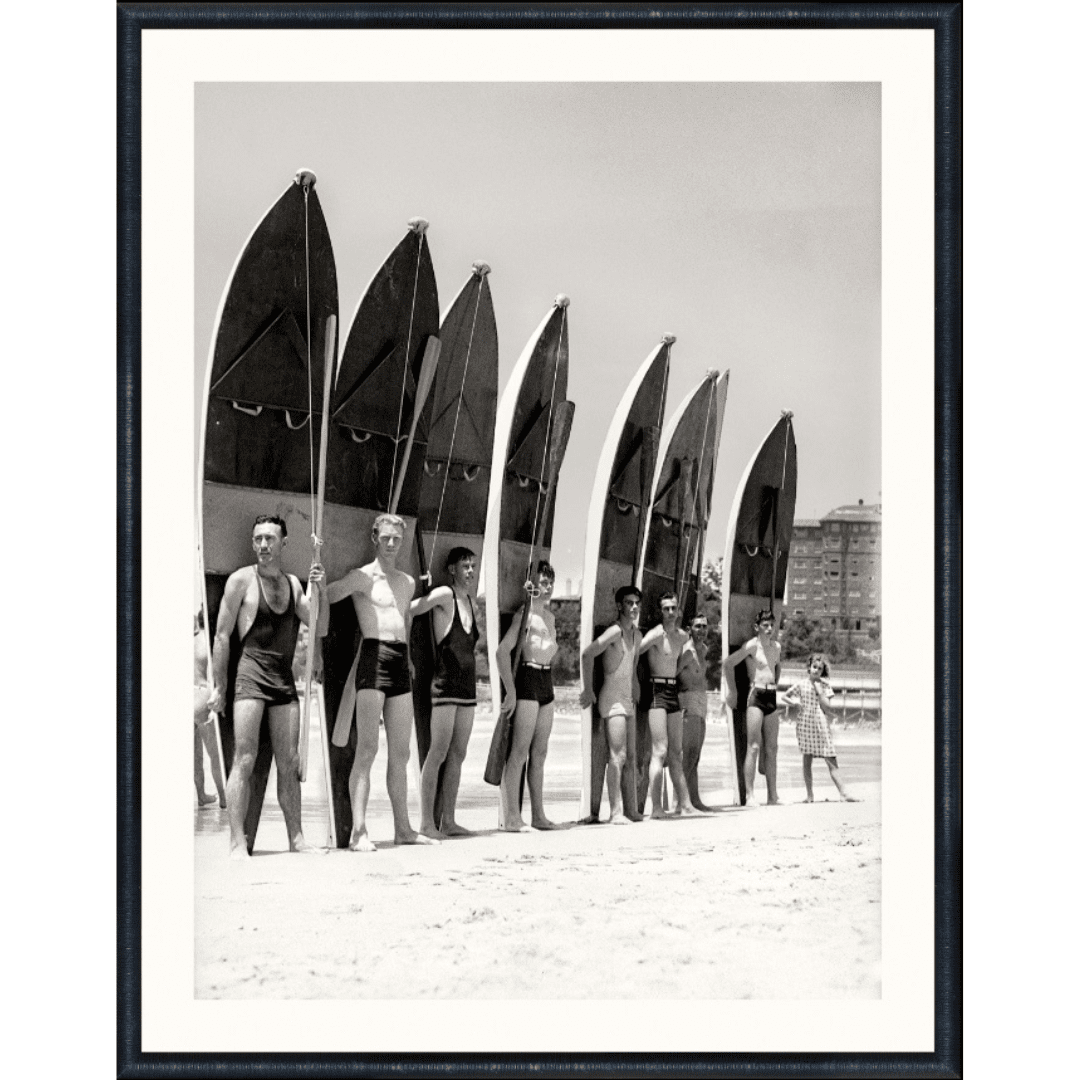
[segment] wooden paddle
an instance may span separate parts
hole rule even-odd
[[[658,454],[658,449],[661,432],[659,425],[651,425],[642,429],[642,446],[640,462],[640,472],[642,499],[635,543],[633,567],[634,581],[638,582],[640,578],[644,544],[651,507],[652,488]]]
[[[410,427],[400,467],[398,472],[389,507],[389,513],[395,514],[405,480],[418,422],[434,380],[441,348],[440,339],[433,335],[428,338],[418,380]]]
[[[326,324],[324,374],[316,509],[312,540],[312,567],[320,563],[320,548],[323,543],[322,539],[330,396],[336,347],[336,315],[330,314]],[[315,652],[320,646],[317,629],[320,589],[310,590],[309,602],[308,639],[305,667],[305,699],[299,741],[299,777],[301,782],[306,782],[308,757],[312,691]],[[325,715],[321,714],[322,741],[327,739]],[[332,798],[329,805],[333,815]],[[329,773],[326,779],[329,792]]]

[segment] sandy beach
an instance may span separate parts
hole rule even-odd
[[[211,999],[474,998],[878,998],[881,992],[881,865],[880,728],[837,729],[839,763],[857,803],[840,803],[822,761],[815,764],[815,803],[807,806],[793,724],[782,724],[779,779],[781,807],[731,808],[727,730],[721,719],[710,716],[701,770],[701,795],[719,813],[624,826],[569,826],[578,816],[580,761],[578,716],[562,693],[547,765],[547,814],[570,827],[554,832],[498,833],[496,791],[481,780],[493,723],[489,710],[478,711],[462,779],[458,821],[478,834],[429,847],[395,848],[385,784],[385,751],[375,760],[369,822],[378,850],[369,856],[334,850],[324,857],[289,856],[272,776],[253,859],[239,865],[228,860],[226,814],[215,808],[195,812],[195,995]],[[318,844],[326,839],[326,808],[315,719],[309,780],[304,786],[304,834]],[[411,821],[420,822],[415,792],[410,791]]]

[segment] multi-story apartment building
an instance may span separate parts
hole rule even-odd
[[[881,631],[880,595],[881,577],[881,504],[866,505],[860,500],[858,504],[838,507],[820,520],[795,520],[789,561],[785,612],[791,616],[800,616],[830,624],[837,630],[847,630],[853,644],[860,644]]]

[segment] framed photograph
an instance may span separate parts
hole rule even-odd
[[[119,4],[121,490],[119,1064],[121,1076],[195,1075],[551,1074],[584,1068],[607,1075],[952,1076],[960,1074],[959,692],[959,5],[534,6],[429,8]],[[477,668],[467,691],[446,690],[451,633]],[[196,651],[193,798],[185,711],[192,616]],[[141,558],[147,536],[176,540],[169,565]],[[415,636],[430,617],[430,669]]]

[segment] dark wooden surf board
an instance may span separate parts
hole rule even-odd
[[[407,232],[370,281],[356,309],[341,354],[331,397],[327,458],[323,561],[329,583],[375,557],[370,531],[378,514],[387,512],[403,464],[421,366],[430,340],[438,338],[439,314],[436,284],[423,220],[413,218]],[[333,729],[359,643],[359,630],[352,598],[331,606],[329,632],[322,642],[327,721]],[[420,576],[415,544],[415,528],[432,403],[431,394],[421,410],[397,508],[407,527],[398,567],[415,577]],[[330,769],[338,847],[347,846],[353,824],[347,781],[355,757],[356,731],[352,722],[347,746],[329,745]]]
[[[434,385],[426,455],[421,479],[416,539],[422,550],[422,562],[431,574],[431,588],[451,583],[445,568],[446,556],[455,547],[464,546],[476,553],[479,584],[490,482],[498,388],[498,336],[486,263],[479,262],[443,316],[439,332],[441,351]],[[418,748],[422,765],[431,745],[431,708],[430,685],[435,665],[433,620],[430,612],[413,621],[411,650],[415,671],[414,702]],[[441,823],[441,775],[435,807],[436,825]],[[418,593],[429,587],[418,583]]]
[[[710,371],[696,388],[689,393],[665,425],[661,440],[660,460],[653,491],[641,573],[642,605],[641,626],[644,633],[660,622],[659,597],[668,590],[678,595],[683,621],[691,619],[696,610],[701,560],[711,511],[714,474],[727,397],[729,374]],[[638,808],[643,812],[647,793],[651,741],[647,714],[652,700],[647,657],[641,658],[638,672],[641,689],[636,728],[637,746]]]
[[[599,456],[586,526],[583,571],[580,640],[583,648],[618,619],[614,593],[624,585],[638,584],[665,406],[671,347],[675,338],[667,334],[636,372],[617,407]],[[581,716],[582,775],[581,820],[594,820],[599,815],[608,757],[607,731],[596,702]],[[638,817],[635,787],[636,765],[636,725],[633,717],[628,718],[627,764],[623,774],[624,808],[629,817]],[[604,672],[601,657],[594,661],[593,688],[598,697],[603,684]]]
[[[751,459],[741,479],[731,509],[726,539],[722,588],[722,655],[728,656],[753,636],[756,614],[763,609],[776,610],[783,602],[789,553],[794,522],[797,479],[797,456],[791,412],[783,413]],[[738,665],[726,690],[736,701],[729,726],[732,758],[736,765],[733,798],[734,805],[744,805],[746,796],[742,765],[747,750],[746,707],[750,680],[744,663]]]
[[[498,718],[504,691],[497,671],[496,652],[501,639],[508,629],[515,611],[526,603],[525,586],[539,561],[549,559],[553,519],[547,504],[554,508],[557,496],[558,469],[553,469],[552,434],[556,418],[566,402],[569,352],[567,314],[568,299],[560,295],[530,338],[510,374],[497,408],[492,461],[492,475],[485,531],[484,562],[486,628],[493,715]]]
[[[207,628],[212,636],[228,575],[254,561],[251,539],[253,522],[259,514],[277,514],[286,521],[290,540],[284,551],[283,569],[305,581],[311,561],[312,503],[311,436],[317,448],[322,408],[323,366],[327,320],[338,311],[336,272],[331,242],[311,173],[302,170],[255,227],[240,253],[224,289],[215,320],[203,398],[203,432],[200,467],[199,531]],[[249,847],[253,847],[272,758],[267,724],[263,723],[245,829]],[[232,685],[241,644],[235,631],[231,643],[227,705],[219,721],[225,770],[230,771],[233,762]]]

